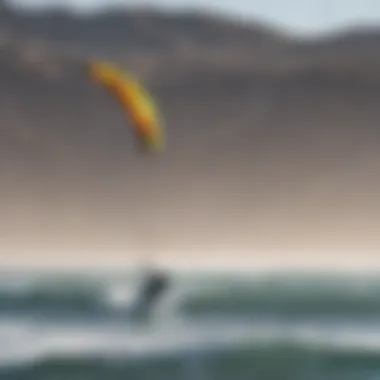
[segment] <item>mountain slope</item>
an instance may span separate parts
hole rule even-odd
[[[348,64],[343,56],[329,52],[328,59],[307,59],[315,53],[291,48],[285,53],[282,46],[264,58],[269,64],[256,65],[240,60],[205,60],[171,56],[166,61],[142,55],[150,69],[145,74],[146,81],[158,100],[165,117],[168,135],[168,152],[158,160],[139,156],[121,110],[105,92],[84,78],[82,63],[46,45],[9,34],[0,52],[0,117],[1,173],[3,188],[1,201],[4,212],[1,222],[3,246],[9,249],[128,249],[132,244],[136,249],[175,250],[207,249],[214,250],[313,249],[320,247],[335,249],[380,247],[377,230],[380,220],[378,196],[380,188],[378,174],[380,155],[379,150],[380,87],[379,72],[372,60],[363,55],[357,64]],[[222,56],[227,55],[229,47],[225,45]]]

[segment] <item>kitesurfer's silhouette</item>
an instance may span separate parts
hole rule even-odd
[[[149,317],[152,313],[159,302],[167,291],[169,287],[169,279],[168,275],[163,272],[156,269],[150,269],[144,277],[143,281],[138,292],[137,301],[133,311],[134,315]]]

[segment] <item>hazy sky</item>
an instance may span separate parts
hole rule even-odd
[[[9,0],[20,4],[35,5],[71,4],[82,9],[90,9],[107,4],[136,5],[153,5],[157,7],[164,7],[173,9],[190,8],[214,10],[221,11],[249,19],[257,19],[261,21],[269,21],[298,33],[311,34],[325,32],[354,25],[380,25],[380,0],[254,0]]]

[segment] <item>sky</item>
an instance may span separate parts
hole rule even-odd
[[[354,26],[380,26],[380,0],[250,0],[7,0],[14,3],[30,6],[55,5],[71,5],[81,10],[91,10],[106,5],[142,5],[175,10],[182,9],[197,9],[221,12],[250,21],[267,21],[278,27],[285,28],[290,32],[306,35],[317,35]]]

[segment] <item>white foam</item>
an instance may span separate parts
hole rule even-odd
[[[292,326],[270,322],[226,321],[205,320],[197,323],[176,320],[176,323],[154,325],[149,328],[133,327],[127,325],[79,325],[39,324],[34,321],[4,319],[0,319],[0,339],[2,346],[0,353],[0,364],[4,366],[26,364],[55,357],[83,359],[97,357],[102,358],[145,359],[153,357],[180,356],[190,352],[198,352],[233,349],[250,345],[275,344],[281,342],[291,342],[315,348],[344,351],[355,350],[370,351],[380,353],[380,329],[370,329],[363,326],[344,326],[340,327],[305,323]]]
[[[114,308],[120,309],[129,308],[136,296],[136,290],[124,282],[116,282],[109,285],[108,291],[105,298],[106,303],[110,306]]]

